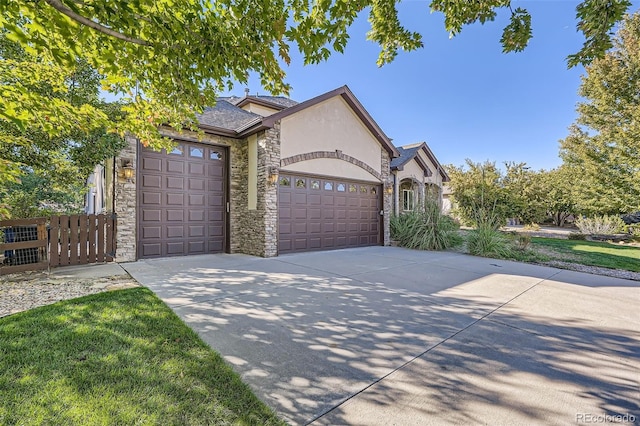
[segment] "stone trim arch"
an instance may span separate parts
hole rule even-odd
[[[281,159],[281,168],[299,162],[322,158],[337,159],[348,162],[361,168],[382,181],[382,175],[367,164],[349,155],[344,154],[339,150],[334,151],[317,151],[300,154]]]

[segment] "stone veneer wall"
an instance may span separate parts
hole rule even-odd
[[[116,240],[116,262],[127,262],[136,260],[136,229],[137,225],[136,206],[136,185],[137,173],[134,172],[134,176],[131,182],[127,182],[119,177],[123,170],[123,159],[130,159],[133,167],[137,172],[137,138],[128,134],[125,138],[127,145],[120,153],[116,159],[114,166],[115,167],[114,196],[114,211],[117,215]]]
[[[276,123],[274,128],[258,133],[257,138],[258,157],[257,168],[257,207],[254,211],[248,209],[248,196],[247,192],[248,174],[248,147],[245,140],[242,146],[241,155],[243,159],[243,168],[232,169],[232,181],[232,192],[236,192],[237,205],[231,207],[237,214],[231,216],[232,240],[231,251],[265,257],[277,256],[278,221],[277,186],[269,183],[269,177],[270,171],[277,172],[280,160],[280,124]]]
[[[383,196],[383,245],[386,246],[390,245],[391,241],[390,232],[390,220],[393,213],[393,201],[394,195],[388,193],[387,188],[393,187],[393,177],[390,171],[390,155],[385,149],[381,149],[381,177]]]

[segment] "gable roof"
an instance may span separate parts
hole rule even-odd
[[[196,116],[201,127],[207,127],[216,128],[226,133],[235,133],[235,130],[242,128],[246,125],[260,119],[260,115],[247,111],[232,104],[228,101],[224,99],[218,99],[215,107],[206,107],[201,114],[197,114]]]
[[[198,116],[200,127],[213,133],[233,137],[244,137],[266,129],[272,128],[277,121],[336,96],[340,96],[347,104],[392,158],[399,156],[399,152],[386,135],[346,85],[300,103],[280,96],[247,96],[243,98],[233,97],[219,98],[216,106],[207,109]],[[280,111],[266,117],[243,110],[240,106],[245,105],[251,101]]]
[[[247,104],[252,103],[258,104],[267,107],[280,110],[297,105],[298,102],[288,98],[281,96],[274,96],[258,95],[254,96],[248,95],[241,98],[234,98],[232,102],[235,106],[241,107]]]
[[[423,170],[425,172],[425,176],[430,177],[432,172],[422,158],[417,154],[422,150],[433,165],[435,165],[439,173],[442,178],[442,182],[449,182],[450,178],[446,171],[439,162],[433,153],[425,142],[420,142],[418,143],[410,144],[398,148],[400,155],[398,158],[392,159],[390,166],[392,170],[403,170],[404,166],[410,161],[414,159]]]

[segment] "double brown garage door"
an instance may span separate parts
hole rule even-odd
[[[172,152],[158,152],[143,148],[140,153],[138,184],[138,258],[146,258],[223,252],[225,250],[226,214],[225,184],[226,180],[226,148],[193,143],[181,142]]]
[[[279,221],[279,254],[303,251],[320,250],[377,245],[381,243],[381,215],[381,186],[377,184],[342,180],[337,178],[329,178],[317,176],[292,175],[281,173],[278,185]]]

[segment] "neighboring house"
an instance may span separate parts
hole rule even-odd
[[[129,261],[146,258],[214,253],[240,253],[268,257],[284,253],[389,244],[389,220],[392,210],[390,160],[400,155],[389,139],[348,88],[344,86],[301,103],[283,97],[252,96],[220,98],[215,107],[206,109],[198,118],[203,137],[187,132],[179,133],[170,128],[160,129],[163,134],[174,139],[178,145],[170,152],[156,152],[141,146],[135,137],[127,137],[128,146],[110,164],[111,169],[106,174],[106,210],[117,212],[117,261]],[[125,168],[133,174],[128,179],[125,175]]]
[[[391,172],[393,176],[393,210],[395,214],[413,210],[428,197],[432,197],[436,199],[444,211],[445,206],[443,202],[443,185],[451,180],[448,175],[426,143],[422,142],[408,145],[397,148],[400,155],[391,161]]]

